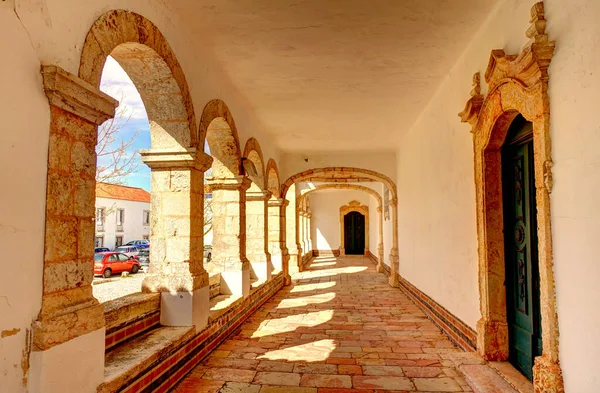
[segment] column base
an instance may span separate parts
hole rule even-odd
[[[486,361],[504,361],[508,359],[508,327],[505,322],[491,321],[481,318],[477,323],[477,351]]]
[[[30,368],[29,387],[31,392],[58,393],[71,392],[96,393],[98,386],[104,381],[105,335],[105,327],[57,345],[43,351],[32,351],[30,357]]]
[[[534,381],[534,393],[564,393],[565,391],[561,368],[559,364],[554,362],[546,356],[543,355],[535,358],[533,370]]]
[[[242,296],[245,298],[249,296],[251,283],[250,280],[250,265],[240,270],[232,271],[221,271],[221,293],[236,296]]]
[[[161,306],[160,323],[164,326],[195,326],[197,333],[207,325],[208,321],[210,305],[209,304],[210,293],[209,286],[207,285],[191,292],[187,291],[183,292],[161,292]]]
[[[396,273],[394,272],[392,272],[388,280],[388,282],[391,287],[398,288],[399,286],[399,280]]]
[[[272,276],[272,269],[273,271],[272,263],[268,260],[266,261],[257,261],[259,262],[251,261],[250,264],[251,268],[259,281],[267,281],[271,280]]]

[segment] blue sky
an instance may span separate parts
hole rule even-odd
[[[131,119],[119,132],[120,139],[129,140],[134,133],[138,131],[136,138],[128,153],[135,154],[141,149],[149,149],[151,145],[149,127],[149,123],[144,105],[138,92],[133,83],[126,73],[114,59],[109,56],[106,61],[101,80],[100,89],[120,101],[120,107],[124,105],[131,115]],[[139,164],[135,172],[129,175],[126,180],[126,185],[143,188],[150,192],[150,171],[148,167],[142,163],[138,155],[137,159]]]

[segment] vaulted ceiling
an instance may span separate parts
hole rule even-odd
[[[210,50],[242,101],[258,120],[263,128],[282,150],[291,152],[362,149],[366,150],[393,149],[400,136],[410,128],[449,70],[498,0],[293,0],[181,0],[175,6]],[[191,8],[201,8],[199,13],[185,12]]]

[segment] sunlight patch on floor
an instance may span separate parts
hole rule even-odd
[[[325,339],[294,346],[282,349],[269,351],[257,357],[260,360],[282,360],[291,361],[320,362],[327,360],[331,354],[337,347],[335,341],[330,339]]]

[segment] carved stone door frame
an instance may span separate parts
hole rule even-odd
[[[538,246],[540,277],[540,304],[542,312],[542,329],[543,355],[535,359],[534,372],[534,387],[536,392],[564,392],[562,376],[558,354],[558,319],[556,306],[552,248],[550,194],[552,190],[550,123],[550,110],[548,92],[548,67],[554,52],[555,42],[549,41],[545,29],[546,25],[543,3],[539,2],[531,8],[531,25],[526,34],[530,40],[518,55],[508,55],[502,50],[493,50],[485,74],[485,79],[488,84],[488,93],[485,97],[481,94],[478,72],[474,77],[474,88],[464,110],[459,115],[462,121],[471,124],[474,144],[479,272],[480,304],[482,317],[477,324],[477,351],[487,360],[502,361],[508,359],[508,337],[505,280],[502,193],[502,171],[500,151],[511,123],[519,113],[533,124],[534,163],[538,228]]]
[[[369,207],[366,205],[362,205],[357,201],[352,201],[347,204],[340,207],[340,255],[345,255],[345,243],[344,245],[345,233],[344,218],[348,213],[353,212],[357,212],[361,214],[365,217],[365,246],[364,255],[368,255],[369,247]]]

